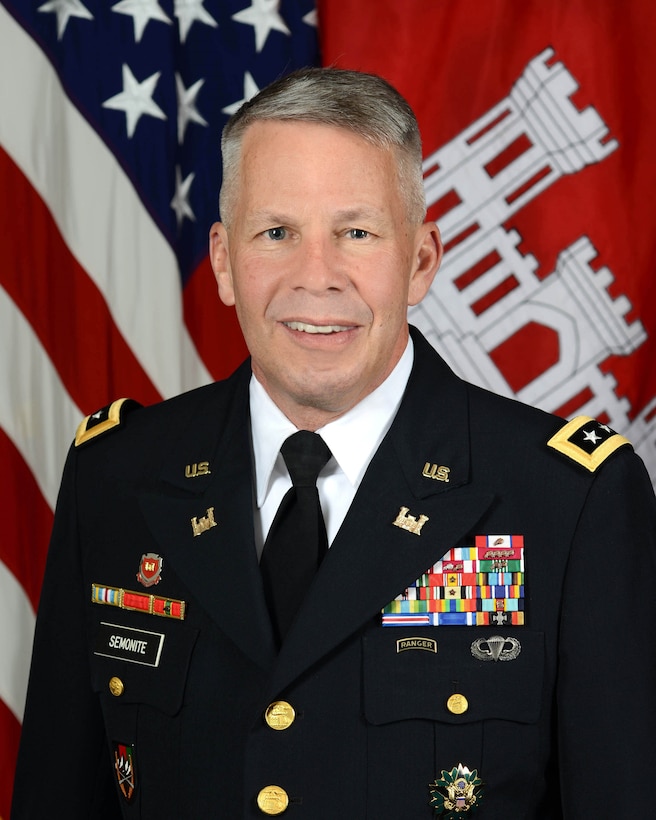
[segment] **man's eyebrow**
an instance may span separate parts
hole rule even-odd
[[[338,210],[332,214],[333,221],[341,223],[353,223],[362,220],[370,220],[378,222],[386,218],[384,210],[375,206],[364,205]],[[298,219],[289,214],[264,208],[251,211],[247,216],[246,221],[248,225],[258,227],[264,225],[272,227],[276,226],[293,225]]]
[[[248,224],[264,224],[276,226],[287,224],[292,220],[292,218],[280,212],[276,212],[266,209],[257,209],[250,212],[247,217]]]
[[[362,206],[358,207],[350,208],[335,212],[335,216],[338,220],[348,222],[357,221],[361,219],[371,219],[380,220],[384,215],[383,210],[377,207],[371,206]]]

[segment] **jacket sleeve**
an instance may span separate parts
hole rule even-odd
[[[98,700],[91,689],[85,600],[90,591],[83,588],[83,573],[77,533],[77,511],[75,479],[77,454],[72,449],[68,457],[60,490],[38,613],[27,698],[16,771],[11,820],[31,820],[51,816],[65,816],[71,820],[87,820],[91,817],[112,820],[121,817],[112,776],[112,763]]]
[[[560,779],[564,818],[592,818],[612,816],[618,820],[653,816],[653,798],[648,779],[656,768],[656,620],[652,611],[656,590],[656,504],[650,481],[640,459],[626,448],[603,465],[592,484],[580,516],[566,574],[561,615],[557,693]]]

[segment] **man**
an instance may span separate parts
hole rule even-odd
[[[424,221],[420,142],[414,117],[404,100],[379,77],[314,68],[279,80],[241,108],[224,130],[221,222],[211,228],[210,253],[221,300],[236,309],[252,357],[229,379],[144,410],[120,401],[81,424],[65,470],[40,610],[12,818],[28,818],[253,818],[279,815],[308,820],[480,817],[484,820],[633,818],[654,816],[647,779],[656,765],[654,622],[656,504],[644,468],[627,441],[593,420],[564,421],[465,384],[453,374],[417,331],[408,332],[406,311],[427,293],[442,255],[437,227]],[[298,591],[277,595],[271,567],[280,507],[291,483],[284,442],[298,430],[318,431],[327,460],[317,479],[329,547],[314,577],[303,581],[296,610],[281,619],[278,608]],[[301,526],[305,514],[292,509],[291,524]]]

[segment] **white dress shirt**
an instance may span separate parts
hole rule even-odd
[[[347,413],[316,431],[330,448],[332,456],[320,474],[317,483],[329,544],[333,541],[343,521],[372,458],[392,423],[402,399],[413,364],[413,345],[409,338],[405,351],[393,371],[381,385]],[[281,444],[298,429],[274,403],[258,380],[252,375],[249,388],[252,438],[255,467],[256,487],[254,517],[256,546],[260,557],[268,532],[282,498],[291,486],[291,480],[280,451]]]

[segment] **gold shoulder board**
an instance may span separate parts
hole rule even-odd
[[[625,445],[631,446],[630,441],[607,426],[590,417],[578,416],[567,423],[547,442],[548,446],[564,454],[593,473],[613,452]]]
[[[114,401],[109,405],[88,416],[82,420],[77,429],[75,437],[75,446],[78,447],[90,441],[114,428],[122,425],[126,414],[130,409],[141,406],[135,401],[127,398],[123,398]]]

